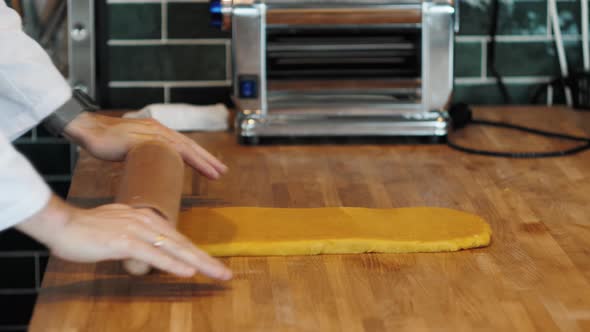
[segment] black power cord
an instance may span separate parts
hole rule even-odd
[[[467,104],[459,103],[451,106],[449,110],[449,114],[452,120],[454,129],[459,130],[469,125],[477,125],[511,129],[540,136],[580,142],[584,143],[580,145],[569,149],[544,152],[508,152],[485,150],[471,148],[459,145],[447,137],[447,144],[450,148],[467,153],[487,156],[524,159],[529,158],[539,158],[558,157],[572,155],[590,149],[590,138],[576,136],[560,133],[551,132],[522,126],[504,122],[474,119],[471,110]]]
[[[512,103],[512,99],[506,86],[504,83],[502,78],[496,67],[495,54],[496,56],[496,39],[497,31],[499,20],[499,15],[500,9],[499,0],[493,0],[491,3],[491,11],[492,15],[490,24],[490,28],[489,32],[490,40],[487,47],[488,69],[494,77],[496,79],[497,85],[501,93],[505,103],[510,104]]]
[[[451,140],[450,136],[447,137],[447,144],[450,148],[467,153],[487,156],[511,158],[539,158],[556,157],[572,155],[590,149],[590,138],[576,136],[565,134],[546,131],[522,126],[504,122],[474,119],[472,112],[468,105],[464,103],[458,103],[450,106],[449,113],[455,130],[459,130],[468,125],[476,125],[510,129],[545,137],[581,142],[583,143],[573,148],[563,150],[543,152],[508,152],[485,150],[466,147],[458,144]],[[505,102],[511,104],[511,97],[505,84],[495,65],[496,39],[497,29],[499,21],[499,13],[500,9],[499,0],[491,0],[491,21],[489,33],[490,37],[490,42],[487,49],[488,63],[488,69],[495,78],[499,89]],[[557,78],[548,84],[555,85],[560,84],[562,85],[569,84],[562,78]],[[536,91],[533,99],[538,100],[542,91],[541,89]]]

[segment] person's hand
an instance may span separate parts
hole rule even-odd
[[[221,263],[193,245],[189,240],[179,233],[165,220],[149,209],[134,209],[126,205],[114,204],[106,205],[93,209],[81,209],[70,206],[54,196],[43,210],[28,220],[18,225],[17,228],[48,246],[54,256],[70,261],[88,263],[109,260],[120,260],[133,259],[141,261],[160,269],[184,277],[189,277],[199,272],[215,279],[227,280],[231,278],[231,271]],[[152,244],[161,237],[165,238],[159,248]]]
[[[124,159],[128,151],[139,143],[151,140],[165,141],[175,147],[186,163],[210,179],[218,179],[228,168],[220,161],[199,145],[187,137],[164,126],[155,120],[151,119],[127,119],[104,116],[92,113],[82,113],[66,126],[64,135],[83,147],[96,158],[109,161],[120,161]]]

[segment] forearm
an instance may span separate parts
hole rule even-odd
[[[102,116],[93,113],[85,112],[75,117],[75,118],[64,127],[62,135],[71,141],[83,147],[85,147],[88,136],[94,133],[99,130],[106,130],[106,126],[99,121],[97,121],[97,118]]]
[[[102,160],[117,161],[124,159],[127,144],[120,136],[110,137],[104,133],[109,132],[109,127],[114,127],[117,121],[113,118],[90,112],[84,112],[79,115],[64,127],[62,135],[72,142],[83,148],[92,155]],[[115,151],[115,154],[109,152]]]
[[[50,247],[54,240],[53,240],[58,232],[68,221],[71,217],[72,212],[74,208],[69,206],[54,194],[52,196],[47,204],[42,210],[15,226],[15,228],[28,235],[40,242]]]
[[[51,192],[48,186],[26,158],[16,150],[12,145],[4,136],[0,134],[0,186],[3,190],[0,190],[0,230],[11,227],[28,218],[42,209],[47,203],[51,196]]]

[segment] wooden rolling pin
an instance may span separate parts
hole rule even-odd
[[[117,203],[129,205],[135,208],[149,208],[160,215],[176,227],[180,207],[184,177],[184,164],[180,155],[168,144],[158,141],[149,141],[132,148],[127,155],[123,175],[115,200]],[[151,268],[148,264],[134,260],[127,260],[122,263],[126,271],[134,275],[143,275],[149,273]]]

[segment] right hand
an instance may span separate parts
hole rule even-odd
[[[231,278],[231,271],[221,263],[193,245],[188,239],[179,233],[164,219],[148,209],[136,209],[120,204],[111,204],[92,209],[81,209],[70,206],[54,196],[46,208],[28,220],[18,225],[17,228],[47,245],[53,254],[63,259],[78,262],[95,262],[107,260],[120,260],[133,259],[141,261],[160,269],[184,277],[189,277],[198,272],[216,279],[227,280]],[[161,234],[165,239],[160,247],[156,247],[152,244]]]
[[[227,166],[198,144],[186,136],[166,127],[154,119],[135,119],[111,117],[85,111],[68,124],[64,130],[64,135],[81,146],[93,156],[102,160],[113,161],[121,161],[133,147],[147,141],[159,141],[167,143],[179,153],[187,164],[205,176],[211,179],[217,179],[228,170]]]

